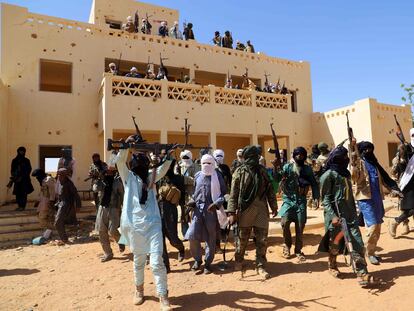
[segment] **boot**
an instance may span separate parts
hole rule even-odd
[[[161,311],[167,311],[172,310],[172,309],[169,302],[168,295],[162,295],[164,296],[160,296],[160,307]]]
[[[329,253],[328,266],[329,273],[336,278],[338,278],[340,274],[340,272],[337,266],[337,255],[335,255],[331,253]]]
[[[134,303],[134,305],[141,305],[144,301],[144,285],[141,285],[136,287],[136,290],[133,301]]]
[[[398,224],[395,219],[390,219],[388,225],[388,231],[391,237],[394,238],[396,237],[396,232]]]
[[[410,234],[408,233],[410,232],[409,221],[407,220],[403,222],[402,225],[402,230],[401,234],[404,235]]]
[[[256,271],[257,271],[257,274],[261,276],[265,279],[269,279],[270,278],[270,274],[262,267],[260,267],[262,266],[258,267]]]

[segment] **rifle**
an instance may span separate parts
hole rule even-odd
[[[268,74],[265,72],[264,77],[265,75],[265,90],[266,92],[270,92],[270,88],[269,84],[268,77],[272,75]]]
[[[270,153],[275,155],[276,163],[275,162],[275,167],[277,167],[281,165],[281,160],[279,146],[276,134],[273,127],[273,123],[270,124],[271,129],[273,142],[274,146],[274,149],[269,148],[268,151]]]
[[[191,125],[189,123],[188,125],[188,120],[186,117],[185,122],[184,130],[185,132],[185,144],[184,144],[182,149],[205,149],[210,150],[213,148],[210,146],[206,146],[208,147],[202,146],[194,146],[191,144],[189,142],[190,129]],[[179,146],[181,146],[180,144]]]
[[[168,78],[168,71],[166,67],[164,66],[163,62],[164,60],[168,60],[168,58],[163,58],[161,52],[160,55],[160,72],[163,73],[164,77],[167,78]]]
[[[138,11],[137,9],[135,13],[134,26],[134,32],[137,33],[139,32],[139,18]]]
[[[139,142],[146,142],[143,138],[143,137],[135,120],[135,118],[133,115],[132,117],[136,132],[135,139],[135,140]]]
[[[341,226],[341,233],[339,234],[343,235],[345,246],[348,251],[350,255],[350,264],[348,265],[352,266],[354,273],[356,273],[356,269],[355,262],[353,258],[353,246],[352,244],[350,235],[346,220],[341,214],[339,208],[338,203],[339,202],[335,201],[335,204],[337,215],[339,219]],[[345,255],[345,249],[344,251],[344,257]]]
[[[109,151],[113,150],[126,149],[134,149],[138,151],[145,152],[152,152],[156,155],[162,154],[161,153],[164,149],[167,153],[172,150],[178,148],[183,149],[185,145],[179,144],[170,144],[152,143],[148,143],[145,141],[128,143],[123,140],[115,141],[111,139],[108,139],[107,144],[107,150]]]
[[[350,149],[351,153],[355,153],[358,154],[358,149],[353,145],[353,141],[355,138],[353,133],[353,129],[350,126],[348,112],[346,114],[347,124],[347,128],[348,138],[350,146]]]
[[[407,143],[403,133],[403,131],[399,122],[396,115],[394,113],[394,117],[397,127],[397,129],[396,134],[401,143],[401,144],[406,145]]]

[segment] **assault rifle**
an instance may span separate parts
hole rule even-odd
[[[161,74],[163,74],[164,77],[162,78],[168,78],[168,71],[166,67],[165,67],[163,62],[164,60],[168,60],[168,58],[163,58],[161,52],[160,55],[160,68],[159,70]]]
[[[273,142],[274,146],[274,149],[269,148],[268,151],[270,153],[275,155],[276,162],[274,166],[277,167],[281,165],[281,160],[279,146],[276,134],[273,127],[273,123],[270,124],[271,129]]]
[[[132,116],[132,118],[135,128],[136,132],[135,136],[135,140],[139,142],[145,142],[137,124],[135,120],[135,116]]]
[[[138,10],[136,10],[134,18],[134,32],[137,33],[139,32],[139,19]]]
[[[265,86],[264,91],[267,92],[271,92],[271,89],[269,84],[268,77],[272,75],[268,74],[265,71],[264,77],[265,75]]]
[[[397,127],[397,129],[396,134],[398,138],[403,145],[406,145],[407,143],[403,133],[403,131],[399,122],[396,115],[394,113],[394,117]]]
[[[350,127],[348,112],[346,114],[347,124],[347,128],[348,138],[350,146],[350,152],[358,155],[358,148],[355,147],[353,143],[353,140],[355,140],[352,127]]]
[[[341,215],[337,201],[335,201],[335,205],[337,214],[341,227],[341,233],[339,233],[337,237],[340,238],[343,236],[346,249],[350,255],[350,265],[355,273],[356,273],[356,269],[355,262],[353,258],[353,251],[354,251],[347,223],[345,218]],[[345,249],[344,251],[344,256],[345,254]]]
[[[206,146],[194,146],[191,144],[189,142],[190,129],[191,125],[189,123],[188,125],[188,120],[189,119],[185,118],[185,123],[184,127],[185,135],[185,144],[184,144],[182,149],[205,149],[209,150],[213,148],[210,146],[204,147]]]

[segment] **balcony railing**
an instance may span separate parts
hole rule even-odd
[[[285,110],[289,110],[290,99],[291,95],[285,95],[243,90],[232,89],[228,89],[211,85],[207,86],[200,86],[200,85],[172,82],[165,80],[153,80],[137,78],[131,78],[119,76],[113,76],[109,74],[104,75],[103,87],[106,88],[107,83],[110,87],[107,92],[115,96],[130,96],[151,98],[155,100],[160,99],[182,102],[189,102],[219,104],[247,107],[252,107]]]

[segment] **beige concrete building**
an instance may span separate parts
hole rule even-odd
[[[251,143],[264,145],[265,150],[272,145],[269,124],[273,122],[282,147],[289,153],[295,146],[302,145],[306,147],[323,139],[333,144],[346,137],[342,111],[350,110],[351,123],[358,118],[359,125],[354,126],[357,137],[381,141],[386,135],[387,143],[397,142],[394,135],[387,133],[393,129],[391,108],[397,114],[407,130],[411,121],[410,109],[379,104],[372,100],[323,114],[313,114],[310,64],[272,57],[260,52],[255,54],[202,44],[196,41],[184,41],[156,36],[160,21],[167,21],[169,26],[180,19],[178,11],[129,0],[95,0],[92,5],[89,23],[36,14],[22,7],[5,4],[0,5],[0,174],[1,186],[6,184],[9,176],[9,166],[18,146],[26,146],[33,168],[46,166],[46,162],[59,156],[61,146],[71,146],[76,163],[75,182],[79,189],[89,189],[89,184],[85,182],[93,151],[106,155],[106,139],[125,137],[134,132],[131,115],[136,116],[145,138],[150,141],[184,143],[183,119],[188,118],[191,128],[190,143],[225,149],[227,163],[232,162],[237,149]],[[240,84],[247,67],[250,79],[256,84],[263,87],[265,73],[270,74],[274,83],[280,77],[290,91],[289,95],[272,94],[253,91],[222,88],[229,72],[235,84]],[[168,60],[164,61],[169,73],[169,81],[127,78],[104,73],[110,61],[118,64],[123,75],[134,65],[142,75],[146,70],[148,63],[154,63],[154,70],[159,68],[160,54]],[[127,17],[139,10],[141,17],[148,13],[153,26],[152,35],[126,33],[119,29]],[[0,186],[0,203],[12,197]],[[189,75],[193,83],[187,84],[176,82],[184,75]],[[382,151],[379,147],[380,159],[386,161],[387,144]],[[195,157],[199,151],[193,150]]]

